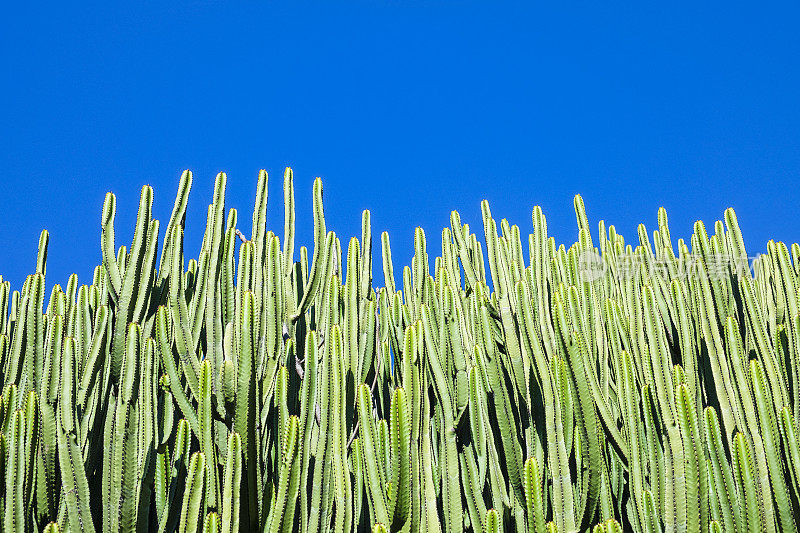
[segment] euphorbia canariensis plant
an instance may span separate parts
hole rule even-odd
[[[144,186],[130,247],[115,242],[116,198],[109,192],[102,209],[101,260],[88,284],[74,276],[46,292],[47,231],[42,232],[35,271],[18,291],[0,279],[0,528],[4,532],[409,532],[757,532],[796,531],[800,514],[800,246],[769,241],[766,252],[750,262],[734,212],[729,208],[710,234],[698,221],[689,240],[672,241],[664,209],[658,211],[656,231],[639,227],[637,243],[629,243],[602,220],[593,239],[582,199],[576,196],[577,241],[566,247],[549,236],[543,210],[534,206],[527,241],[518,226],[496,220],[484,201],[480,239],[454,210],[441,235],[441,255],[432,260],[424,231],[416,228],[412,264],[395,271],[387,233],[380,235],[382,284],[373,281],[373,240],[369,211],[363,211],[361,235],[345,243],[325,225],[321,180],[313,182],[313,244],[295,249],[295,199],[292,170],[284,172],[284,220],[282,236],[267,228],[267,172],[260,172],[250,235],[240,230],[237,211],[225,208],[226,175],[218,174],[199,253],[187,259],[183,229],[192,173],[182,174],[172,214],[164,227],[152,218],[153,189]]]

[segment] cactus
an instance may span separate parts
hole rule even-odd
[[[290,168],[283,175],[283,236],[267,228],[267,172],[259,174],[249,239],[238,227],[238,211],[225,209],[227,175],[217,175],[200,250],[194,259],[184,254],[185,215],[193,177],[187,170],[180,179],[173,210],[163,232],[153,215],[154,190],[143,186],[131,244],[115,242],[116,196],[107,194],[101,214],[100,262],[88,284],[71,275],[64,286],[46,284],[49,232],[41,232],[34,272],[17,291],[0,278],[0,515],[3,531],[271,531],[476,532],[794,531],[800,498],[800,304],[800,245],[771,242],[750,268],[736,214],[730,209],[712,227],[696,222],[689,240],[672,241],[666,210],[659,209],[654,233],[640,225],[633,243],[602,222],[593,237],[583,199],[576,196],[577,242],[563,246],[548,235],[545,214],[534,206],[526,260],[522,230],[481,205],[483,232],[481,240],[454,210],[441,234],[441,255],[435,259],[423,229],[415,230],[412,262],[395,273],[388,233],[381,233],[383,287],[374,287],[371,214],[364,210],[360,235],[343,242],[325,223],[321,179],[312,184],[313,248],[295,247],[295,182]]]

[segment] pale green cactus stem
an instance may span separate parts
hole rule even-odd
[[[566,347],[568,364],[572,386],[576,392],[580,408],[580,415],[576,417],[580,434],[583,455],[582,459],[586,464],[588,470],[585,496],[582,500],[583,509],[580,529],[585,529],[593,522],[596,508],[599,502],[600,491],[601,471],[603,467],[599,439],[597,438],[599,429],[598,419],[593,399],[589,390],[589,379],[584,363],[585,350],[582,336],[572,323],[567,319],[563,302],[556,293],[555,303],[558,330]],[[571,301],[578,296],[575,287],[570,287],[569,292]]]
[[[303,437],[300,427],[300,421],[295,415],[291,418],[297,421],[298,429],[298,441],[296,445],[295,457],[292,459],[291,466],[288,473],[290,479],[287,492],[286,505],[283,518],[281,531],[284,533],[291,533],[294,528],[297,505],[299,494],[303,480],[301,476],[301,456]]]
[[[36,268],[36,273],[46,276],[46,268],[47,256],[49,241],[49,233],[45,228],[40,234],[37,257]]]
[[[363,443],[363,450],[365,483],[369,497],[372,521],[378,523],[385,524],[389,522],[389,515],[385,495],[382,489],[386,486],[387,480],[383,476],[383,471],[378,465],[379,456],[378,451],[377,434],[372,414],[372,396],[368,385],[361,384],[358,391],[359,423],[361,439]]]
[[[323,281],[323,275],[322,268],[327,264],[328,260],[326,252],[327,247],[325,241],[327,233],[325,224],[322,199],[322,184],[321,179],[317,178],[314,183],[313,192],[314,230],[314,254],[308,281],[305,287],[302,298],[298,304],[297,309],[291,317],[295,322],[306,310],[312,302],[321,281]]]
[[[212,382],[212,371],[211,362],[207,359],[201,363],[199,382],[200,396],[198,400],[198,413],[197,417],[199,425],[200,448],[206,458],[206,493],[205,500],[207,508],[214,510],[218,509],[219,493],[219,484],[217,472],[216,447],[213,433],[211,400],[212,396],[211,386]]]
[[[359,300],[373,300],[374,296],[372,293],[372,274],[373,270],[372,249],[372,241],[371,214],[369,210],[362,211],[362,232],[361,243],[362,251],[360,261],[360,265],[361,269],[359,275],[360,282],[359,285]]]
[[[348,248],[346,274],[346,281],[343,293],[343,299],[345,308],[343,326],[343,354],[344,358],[342,370],[346,380],[345,386],[351,395],[361,380],[363,362],[361,358],[358,345],[359,335],[359,317],[360,265],[361,257],[359,243],[356,238],[351,238]],[[345,422],[349,435],[352,430],[350,423],[354,417],[355,401],[347,402],[345,398]]]
[[[112,298],[118,307],[112,343],[111,364],[111,379],[116,382],[119,378],[125,346],[125,340],[127,324],[131,322],[141,323],[142,314],[149,296],[158,236],[158,221],[151,221],[153,194],[152,188],[145,185],[142,189],[133,240],[130,251],[130,256],[124,261],[115,260],[113,254],[113,231],[115,204],[113,195],[107,194],[103,220],[105,244],[104,249],[104,265],[109,274]],[[125,264],[123,276],[120,263]]]
[[[463,510],[461,505],[458,455],[457,451],[455,419],[453,411],[455,406],[445,374],[435,347],[432,334],[428,334],[430,323],[425,306],[421,306],[421,319],[426,329],[425,341],[430,355],[426,358],[433,381],[439,406],[440,418],[438,430],[440,439],[440,457],[442,473],[442,496],[444,511],[444,526],[446,531],[453,532],[461,530],[463,522]]]
[[[753,532],[763,531],[763,512],[758,503],[756,496],[755,483],[750,447],[742,433],[737,433],[733,440],[734,449],[732,454],[734,467],[734,471],[739,492],[742,498],[744,523],[746,531]]]
[[[43,488],[37,492],[37,506],[44,517],[54,519],[57,513],[59,489],[61,482],[57,475],[58,460],[57,453],[58,432],[57,415],[60,381],[61,358],[63,342],[63,316],[56,314],[50,319],[45,350],[45,356],[43,372],[38,393],[41,422],[40,430],[39,453],[41,460],[38,466],[41,481],[38,485]]]
[[[179,408],[193,430],[197,435],[201,434],[198,417],[196,412],[191,405],[181,384],[182,382],[178,373],[169,340],[168,336],[167,313],[166,307],[162,306],[157,310],[156,321],[155,334],[159,349],[159,353],[163,367],[166,371],[166,376],[168,377],[169,389]],[[183,369],[187,369],[184,365]]]
[[[138,511],[135,493],[141,488],[137,480],[137,449],[139,436],[138,423],[141,413],[136,398],[138,394],[137,387],[140,378],[140,359],[142,355],[141,338],[141,328],[133,323],[128,326],[124,354],[120,371],[119,394],[114,405],[113,423],[108,425],[108,430],[105,436],[105,446],[111,457],[108,472],[103,473],[107,488],[107,500],[104,496],[104,519],[112,530],[129,530],[134,527]]]
[[[341,386],[342,376],[340,368],[341,348],[341,332],[338,326],[333,326],[328,333],[325,346],[325,355],[319,373],[320,378],[319,401],[320,416],[319,421],[319,431],[316,449],[314,453],[315,460],[309,516],[309,531],[326,530],[330,527],[330,510],[337,501],[334,527],[343,528],[344,512],[342,505],[345,497],[344,493],[342,463],[345,459],[338,454],[341,440],[340,433],[344,431],[339,422],[342,406]]]
[[[192,455],[187,476],[187,484],[184,496],[178,530],[181,533],[197,532],[202,520],[204,487],[206,466],[205,456],[200,452],[196,452]]]
[[[277,444],[279,453],[277,460],[278,464],[275,471],[276,478],[281,478],[282,465],[284,461],[284,456],[286,449],[286,442],[285,440],[288,435],[286,431],[289,414],[288,387],[288,371],[285,366],[281,366],[278,370],[276,378],[275,392],[273,395],[273,407],[275,412],[277,412],[276,429],[277,436],[279,440]]]
[[[50,522],[52,523],[47,524],[43,530],[42,529],[43,533],[60,533],[61,530],[57,522]]]
[[[412,308],[412,316],[415,316],[414,311],[423,298],[424,282],[429,274],[429,260],[427,252],[427,248],[426,237],[423,228],[417,226],[414,233],[414,254],[411,267],[412,277],[412,284],[413,290],[406,289],[406,304]]]
[[[254,311],[254,294],[247,290],[242,301],[243,309],[241,313],[241,344],[238,352],[237,363],[237,387],[235,403],[233,428],[235,432],[239,434],[242,441],[243,463],[242,496],[244,524],[251,529],[257,526],[259,521],[258,514],[258,492],[256,474],[257,464],[256,441],[258,437],[256,433],[256,401],[255,380],[253,379],[254,367],[255,346],[253,317]]]
[[[661,533],[661,529],[660,520],[656,510],[655,504],[651,490],[645,490],[643,497],[645,514],[642,520],[643,525],[642,530],[644,531]]]
[[[545,523],[545,513],[543,504],[542,485],[541,475],[537,461],[533,456],[526,460],[524,468],[523,486],[525,490],[526,496],[527,529],[528,533],[544,533],[546,528]]]
[[[207,333],[206,357],[212,365],[212,369],[216,368],[223,357],[222,353],[223,329],[221,306],[216,302],[221,296],[218,286],[224,259],[224,248],[223,237],[226,231],[225,226],[225,192],[227,177],[223,172],[216,177],[213,202],[209,207],[208,212],[206,236],[202,245],[207,252],[207,266],[205,270],[204,291],[197,295],[196,326],[205,318],[205,326]],[[212,379],[211,386],[215,393],[216,383]]]
[[[788,531],[796,528],[795,517],[783,471],[784,467],[779,457],[781,452],[779,432],[775,415],[769,397],[765,376],[760,363],[756,360],[750,360],[750,379],[757,405],[761,432],[764,440],[764,447],[769,468],[770,483],[776,507],[779,528],[783,531]]]
[[[786,466],[789,473],[792,489],[796,499],[800,497],[800,448],[797,437],[797,428],[795,420],[791,413],[790,408],[787,406],[780,411],[778,420],[786,457],[788,458]]]
[[[211,512],[206,515],[206,517],[203,523],[203,533],[219,533],[221,526],[219,514],[215,512]]]
[[[312,449],[311,445],[312,429],[314,422],[314,413],[317,400],[317,378],[318,346],[316,333],[312,331],[306,336],[306,347],[304,353],[303,379],[300,402],[301,406],[300,419],[302,426],[303,441],[300,454],[301,458],[301,480],[309,480],[309,468]],[[309,494],[307,490],[300,490],[300,496],[301,500],[300,505],[301,510],[300,521],[301,530],[307,530],[308,512],[308,500]]]
[[[153,492],[156,509],[156,522],[159,523],[164,520],[169,510],[168,506],[169,502],[168,498],[169,490],[169,450],[166,445],[162,445],[157,453],[155,461],[154,484]]]
[[[189,311],[185,300],[180,293],[185,281],[183,266],[183,239],[181,227],[175,227],[173,231],[173,254],[171,264],[171,271],[169,275],[169,313],[172,318],[174,326],[174,341],[182,366],[182,370],[192,395],[197,396],[199,393],[198,389],[199,361],[196,355],[193,334],[190,324]]]
[[[766,333],[762,311],[753,293],[752,284],[749,278],[742,277],[740,281],[740,287],[745,303],[746,317],[754,335],[757,347],[769,381],[768,387],[771,393],[772,401],[776,409],[789,405],[787,387],[785,380],[784,373],[779,370],[779,365]]]
[[[91,394],[104,384],[101,380],[102,376],[100,374],[101,365],[105,365],[105,346],[107,338],[109,317],[109,308],[105,305],[101,305],[97,311],[94,329],[96,334],[92,338],[86,363],[84,366],[78,392],[77,401],[82,410],[86,409]],[[51,364],[57,360],[54,352]],[[56,375],[54,371],[50,372],[51,379]]]
[[[484,533],[500,533],[502,527],[499,513],[495,509],[491,509],[487,511],[484,530],[483,528]]]
[[[253,245],[254,250],[253,257],[253,289],[256,294],[256,301],[259,301],[261,294],[264,289],[264,271],[262,267],[266,262],[267,250],[271,233],[267,231],[266,224],[268,192],[268,173],[263,169],[259,171],[256,190],[255,203],[252,218],[252,228],[250,241]],[[261,331],[257,324],[256,331]]]
[[[713,488],[713,492],[717,500],[715,507],[720,511],[722,524],[727,531],[738,531],[743,523],[741,496],[736,488],[733,471],[725,456],[719,424],[715,410],[711,407],[706,407],[704,414],[704,424],[708,454],[710,460],[709,471],[710,484]]]
[[[167,253],[171,243],[172,234],[174,226],[179,226],[183,227],[184,223],[189,194],[191,189],[193,176],[191,171],[185,170],[182,174],[179,183],[175,201],[166,229],[166,236],[162,247],[162,251],[158,269],[159,275],[159,282],[164,280],[169,270],[167,262],[171,255]]]
[[[482,484],[478,479],[478,475],[476,461],[471,444],[464,447],[459,455],[462,490],[463,490],[466,502],[469,520],[475,529],[482,528],[486,511],[486,506],[480,490]]]
[[[392,500],[389,505],[392,510],[392,531],[410,531],[411,465],[411,422],[409,418],[409,408],[406,393],[403,388],[397,388],[392,398],[390,410],[391,416],[390,428],[391,438],[392,478],[390,482],[393,488]]]
[[[240,489],[242,477],[242,444],[241,439],[238,433],[233,432],[228,435],[228,454],[226,459],[223,486],[222,516],[221,529],[222,533],[234,533],[239,531],[240,527],[240,504],[241,496]]]
[[[267,530],[271,533],[276,533],[290,527],[294,519],[293,515],[284,514],[290,497],[296,501],[295,484],[291,480],[299,476],[299,470],[292,468],[297,461],[301,437],[299,433],[299,417],[291,416],[285,421],[282,451],[282,465],[275,505],[271,509]]]
[[[61,359],[61,375],[58,407],[57,412],[59,464],[62,475],[63,493],[65,497],[68,520],[70,527],[82,531],[94,531],[93,518],[91,514],[89,486],[79,445],[75,409],[75,389],[74,380],[75,364],[74,341],[68,338]],[[14,531],[13,527],[7,530]]]
[[[764,441],[761,433],[757,413],[756,400],[753,395],[749,374],[749,370],[738,326],[733,317],[728,317],[725,328],[737,387],[739,387],[739,396],[745,418],[745,422],[741,425],[746,429],[747,438],[754,450],[755,461],[754,468],[758,474],[757,479],[756,492],[758,500],[763,501],[765,496],[770,494],[768,470]],[[772,517],[772,504],[771,499],[762,504],[767,512],[768,517]]]
[[[381,235],[382,251],[382,259],[385,287],[391,297],[397,292],[393,270],[393,265],[389,237],[388,232],[383,232]]]
[[[108,192],[105,197],[101,221],[102,229],[102,233],[101,246],[103,254],[103,265],[108,276],[109,290],[109,294],[115,303],[118,301],[120,291],[122,283],[122,274],[115,253],[115,241],[114,220],[116,212],[116,198],[113,193]]]
[[[421,355],[418,349],[423,343],[418,341],[418,334],[422,334],[421,324],[418,323],[407,327],[404,336],[404,348],[402,356],[402,387],[405,392],[404,397],[406,405],[406,416],[409,426],[409,459],[411,468],[410,477],[410,508],[409,513],[410,519],[409,526],[412,531],[418,530],[421,525],[422,515],[422,503],[424,486],[422,479],[422,466],[418,451],[420,447],[420,434],[422,430],[422,404],[423,400]]]
[[[705,461],[700,461],[704,454],[700,447],[701,443],[695,408],[689,391],[685,384],[679,384],[675,396],[680,430],[682,439],[685,482],[685,496],[682,498],[686,507],[686,531],[691,532],[698,532],[707,529],[709,520],[704,498],[707,493],[707,474]]]
[[[293,172],[291,168],[287,167],[284,172],[283,190],[284,198],[284,239],[283,243],[284,257],[284,272],[288,276],[292,269],[294,261],[295,212],[294,190],[293,179]]]
[[[4,530],[15,532],[20,531],[25,531],[26,527],[25,507],[24,503],[25,499],[25,468],[27,460],[24,449],[25,429],[26,423],[25,414],[21,409],[14,412],[10,426],[11,432],[8,447],[8,455],[5,480],[5,506],[3,514],[3,526]]]

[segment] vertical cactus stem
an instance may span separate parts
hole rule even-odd
[[[212,405],[212,368],[210,360],[204,360],[201,365],[201,369],[199,382],[200,396],[198,400],[198,416],[199,430],[198,434],[201,450],[206,458],[206,506],[212,510],[218,510],[219,488],[217,474],[216,447],[213,434]]]
[[[102,231],[101,246],[103,258],[103,264],[108,278],[110,293],[112,300],[116,302],[119,294],[122,283],[122,275],[115,254],[114,221],[116,210],[116,199],[114,193],[108,192],[105,198],[101,221]]]
[[[393,511],[392,530],[400,530],[404,528],[409,517],[410,509],[411,479],[411,450],[410,446],[411,422],[409,418],[409,408],[406,393],[403,388],[396,388],[391,401],[391,429],[392,485],[395,496],[395,500],[392,506]]]
[[[727,233],[730,237],[732,249],[736,263],[736,273],[742,276],[749,274],[749,270],[748,257],[736,215],[732,208],[727,208],[724,213],[725,223],[727,229]]]
[[[396,292],[394,273],[389,237],[388,233],[384,231],[381,235],[382,251],[382,260],[385,286],[390,295],[394,295]]]
[[[153,189],[148,185],[144,185],[141,191],[136,223],[129,258],[119,291],[119,304],[123,313],[127,315],[127,320],[131,320],[133,308],[128,308],[142,288],[147,290],[149,284],[139,285],[140,271],[143,266],[148,239],[148,232],[151,226],[151,220],[153,196]]]
[[[40,235],[38,246],[36,269],[36,273],[43,275],[46,275],[46,267],[49,239],[49,233],[45,228]]]
[[[322,276],[325,265],[328,261],[326,250],[326,237],[327,233],[325,223],[322,196],[322,182],[320,178],[316,178],[313,187],[314,236],[314,251],[309,278],[304,289],[303,295],[298,305],[298,308],[291,317],[293,323],[306,311],[308,306],[312,303],[313,299],[322,280]]]
[[[239,517],[240,509],[240,488],[242,477],[242,446],[241,439],[238,433],[233,432],[228,435],[228,455],[225,464],[225,468],[223,485],[222,516],[222,525],[221,529],[222,533],[237,533],[240,529],[240,521]]]
[[[295,206],[293,176],[293,172],[290,167],[286,167],[284,174],[283,188],[284,202],[284,236],[283,247],[284,259],[283,271],[287,278],[292,271],[294,262],[295,216]]]
[[[360,261],[361,269],[359,276],[360,280],[359,293],[359,300],[371,300],[375,297],[372,293],[372,273],[373,269],[372,254],[372,239],[371,214],[369,210],[362,211],[361,236],[361,241],[362,253]]]
[[[177,351],[182,364],[182,369],[191,393],[196,396],[199,394],[198,387],[198,377],[200,369],[200,365],[194,350],[193,332],[190,326],[189,311],[182,290],[184,283],[183,260],[183,233],[181,228],[176,226],[173,231],[173,255],[169,280],[169,293],[170,311],[174,324],[174,340]]]
[[[538,463],[534,457],[529,457],[524,464],[523,483],[526,495],[526,503],[527,529],[528,533],[542,533],[545,529],[545,515],[544,502],[542,492],[542,483]]]
[[[205,519],[203,523],[203,533],[217,533],[221,530],[221,526],[219,514],[215,512],[211,512],[207,514]]]
[[[8,453],[5,468],[6,472],[5,487],[5,507],[3,515],[3,529],[7,531],[24,531],[26,524],[24,500],[24,482],[25,472],[24,439],[25,418],[23,410],[18,410],[13,413],[8,442]]]
[[[258,526],[258,500],[256,471],[257,467],[256,442],[258,435],[256,431],[256,406],[254,365],[255,347],[255,335],[253,319],[254,309],[254,294],[248,290],[244,295],[242,303],[241,322],[241,342],[237,364],[237,389],[234,409],[233,428],[241,437],[243,454],[243,478],[242,482],[246,516],[244,524],[250,529]]]
[[[61,363],[61,373],[59,399],[59,406],[57,411],[59,464],[62,476],[63,489],[66,500],[66,507],[68,519],[70,526],[80,531],[94,532],[93,520],[90,514],[90,490],[78,441],[77,424],[75,418],[75,392],[74,387],[75,359],[74,340],[69,337],[66,341]]]
[[[796,515],[790,497],[788,488],[785,481],[784,468],[780,458],[781,454],[780,438],[778,426],[762,366],[758,360],[750,360],[750,378],[758,411],[758,416],[765,449],[773,498],[775,502],[780,530],[785,531],[796,529],[795,519]]]
[[[204,487],[206,467],[206,460],[204,456],[201,452],[196,452],[191,456],[187,478],[187,483],[184,495],[178,530],[181,533],[189,533],[198,531],[202,518]]]
[[[277,533],[282,530],[281,525],[293,522],[293,516],[284,515],[290,496],[291,479],[293,475],[293,466],[297,458],[300,444],[299,423],[299,417],[291,416],[286,421],[282,431],[284,435],[282,439],[282,464],[275,503],[270,512],[269,526],[267,530],[271,533]]]
[[[484,530],[484,533],[500,533],[502,527],[499,513],[494,509],[489,509],[487,512]]]
[[[450,226],[456,247],[456,251],[463,267],[467,283],[467,290],[471,290],[476,286],[478,278],[474,268],[473,258],[470,255],[470,250],[464,232],[464,226],[462,226],[460,216],[457,211],[451,211],[450,220]]]
[[[181,381],[172,352],[172,348],[168,339],[167,316],[167,309],[162,305],[157,311],[156,316],[155,335],[161,362],[168,378],[168,384],[171,393],[182,413],[195,434],[200,435],[201,431],[199,425],[199,421],[196,412],[191,405],[181,385]]]
[[[742,499],[743,517],[746,531],[753,533],[762,531],[762,512],[758,504],[756,496],[756,489],[750,447],[743,433],[737,433],[734,438],[732,455],[734,459],[734,470],[739,492]]]
[[[275,390],[273,397],[273,407],[277,414],[276,421],[278,437],[278,449],[280,453],[278,464],[278,468],[276,468],[276,477],[280,478],[282,468],[284,460],[284,455],[286,448],[287,426],[289,415],[289,406],[288,393],[289,373],[286,366],[280,366],[277,372]]]
[[[301,447],[301,478],[307,486],[309,476],[309,469],[312,449],[311,440],[315,408],[317,404],[317,391],[318,381],[317,377],[318,355],[318,345],[316,332],[312,331],[306,337],[306,345],[304,353],[304,362],[300,404],[300,420],[302,424],[303,441]],[[309,490],[301,490],[300,494],[301,504],[300,524],[302,530],[307,531]]]
[[[268,174],[265,169],[261,169],[258,176],[255,202],[252,220],[252,228],[250,241],[254,243],[256,256],[263,257],[265,244],[267,207],[268,195]],[[218,175],[218,181],[220,176],[224,176],[224,172]]]
[[[780,411],[778,419],[787,459],[788,458],[786,466],[789,472],[789,476],[795,496],[795,502],[800,496],[800,444],[798,444],[796,423],[789,407],[787,405]]]
[[[389,523],[389,515],[383,489],[387,482],[383,475],[383,469],[377,464],[380,459],[378,449],[377,434],[372,414],[372,397],[368,385],[362,383],[358,390],[358,397],[360,437],[363,443],[364,471],[366,476],[365,483],[371,504],[372,516],[372,521],[384,524]]]
[[[705,440],[710,461],[709,468],[709,479],[717,499],[725,530],[732,531],[738,531],[743,522],[742,513],[742,504],[734,480],[734,473],[726,458],[718,419],[714,407],[707,407],[704,411],[704,418]]]
[[[159,281],[165,279],[168,271],[167,262],[169,258],[168,250],[171,245],[171,238],[174,226],[183,226],[185,218],[187,204],[192,182],[192,172],[188,170],[184,170],[181,175],[172,212],[166,228],[166,236],[164,241],[158,270],[159,272]]]
[[[584,202],[580,194],[576,194],[574,198],[574,207],[579,230],[580,233],[584,233],[588,239],[588,244],[589,248],[593,247],[590,235],[591,235],[585,208]]]
[[[685,384],[679,384],[677,388],[676,395],[678,418],[682,441],[684,465],[685,485],[686,526],[687,531],[696,532],[707,529],[708,513],[704,506],[704,499],[707,492],[707,473],[704,461],[700,459],[704,456],[703,450],[699,448],[701,443],[694,404],[688,389]]]

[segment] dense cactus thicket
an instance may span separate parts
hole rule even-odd
[[[567,248],[548,236],[544,214],[535,206],[525,251],[521,228],[493,219],[487,203],[482,204],[481,241],[454,211],[441,236],[441,256],[430,262],[425,234],[417,227],[414,258],[395,278],[388,234],[381,235],[383,287],[372,281],[373,241],[368,210],[362,214],[362,236],[343,244],[324,224],[321,181],[313,183],[314,247],[295,249],[293,173],[287,168],[283,181],[285,221],[281,237],[266,228],[267,174],[260,174],[249,240],[238,228],[237,211],[225,209],[226,176],[218,175],[198,258],[185,259],[183,228],[192,175],[183,173],[171,217],[163,231],[151,215],[153,190],[143,187],[132,245],[118,247],[114,235],[115,197],[108,193],[102,213],[102,261],[89,285],[74,276],[44,295],[48,232],[42,234],[36,271],[18,292],[0,282],[0,509],[3,531],[433,532],[795,531],[800,504],[800,449],[797,422],[800,417],[800,246],[769,242],[766,253],[749,262],[734,212],[728,209],[710,237],[702,223],[696,222],[690,243],[672,242],[663,208],[652,236],[641,225],[635,246],[602,222],[594,242],[581,198],[575,198],[579,240]]]

